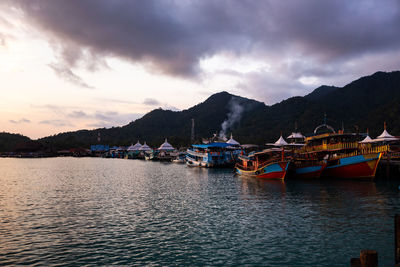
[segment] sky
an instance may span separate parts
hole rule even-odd
[[[184,110],[205,100],[212,94],[223,91],[258,100],[270,105],[292,96],[304,96],[321,85],[343,86],[360,77],[378,72],[400,70],[400,0],[367,0],[359,1],[337,0],[289,0],[285,1],[265,0],[145,0],[0,0],[0,131],[19,133],[35,139],[61,132],[125,125],[156,108]]]

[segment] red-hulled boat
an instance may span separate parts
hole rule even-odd
[[[373,179],[375,176],[378,164],[383,152],[387,151],[388,147],[386,146],[370,146],[366,147],[359,143],[360,136],[358,134],[350,133],[343,133],[343,131],[335,132],[332,127],[324,124],[317,127],[314,131],[314,136],[306,138],[305,146],[298,150],[297,153],[296,158],[302,160],[309,160],[321,162],[326,161],[326,166],[321,172],[322,177],[343,178],[357,178]],[[332,132],[320,134],[315,134],[320,127],[324,126],[332,131]]]
[[[327,163],[323,161],[313,160],[301,160],[297,159],[293,161],[293,174],[294,178],[308,179],[315,178],[320,178],[327,165]]]
[[[275,148],[270,148],[272,149],[267,149],[260,152],[251,153],[247,156],[239,156],[240,163],[237,163],[235,167],[237,173],[241,175],[250,176],[267,179],[285,179],[288,169],[290,161],[284,158],[284,153],[283,149]]]

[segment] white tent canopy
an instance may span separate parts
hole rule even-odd
[[[380,135],[376,138],[392,138],[395,136],[390,135],[385,128],[381,135]]]
[[[369,136],[368,134],[363,140],[358,143],[371,143],[375,141],[373,140],[369,137]]]
[[[377,139],[390,140],[397,140],[399,139],[389,134],[386,129],[382,132],[382,134],[377,137]]]
[[[386,141],[395,141],[400,139],[398,138],[397,138],[389,134],[386,129],[386,121],[384,125],[384,130],[381,135],[380,135],[375,139],[374,140],[375,142]]]
[[[175,150],[175,149],[172,145],[167,142],[167,138],[166,138],[164,143],[157,149],[160,150]]]
[[[287,139],[305,139],[305,135],[304,137],[300,132],[293,132],[292,134],[287,137]]]
[[[138,149],[141,151],[151,151],[152,150],[146,143],[145,141],[144,144]]]
[[[127,150],[128,151],[138,151],[142,146],[138,140],[137,143],[134,145],[129,146]]]
[[[287,146],[288,144],[281,135],[279,139],[274,143],[267,143],[266,145],[281,146]]]
[[[240,145],[240,143],[233,139],[232,133],[230,139],[225,143],[227,143],[231,145]]]

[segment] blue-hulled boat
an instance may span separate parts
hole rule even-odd
[[[232,146],[231,144],[222,142],[212,142],[214,143],[192,145],[192,147],[187,150],[186,161],[187,166],[200,167],[229,167],[234,166],[237,159],[241,152],[241,148],[237,146]]]

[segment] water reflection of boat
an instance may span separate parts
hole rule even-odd
[[[281,179],[258,179],[254,177],[246,176],[241,176],[237,176],[240,181],[241,187],[241,194],[243,198],[247,198],[250,195],[254,195],[264,198],[262,199],[269,198],[272,196],[276,196],[277,193],[284,195],[286,192],[286,181]]]
[[[284,179],[286,176],[290,161],[284,158],[284,149],[276,148],[270,148],[260,152],[252,153],[247,156],[239,156],[240,163],[236,164],[236,172],[241,175],[247,176],[251,176],[259,178],[272,179]]]

